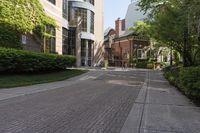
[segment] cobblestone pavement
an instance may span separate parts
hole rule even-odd
[[[130,112],[134,102],[138,95],[143,85],[147,71],[139,71],[96,71],[90,72],[81,77],[73,84],[67,85],[63,87],[59,88],[22,96],[15,97],[0,101],[0,133],[120,133],[121,130]]]

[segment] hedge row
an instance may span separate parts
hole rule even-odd
[[[190,68],[185,68],[180,70],[180,77],[179,75],[180,82],[180,86],[185,93],[187,95],[191,97],[193,97],[200,100],[200,67],[188,67]]]
[[[75,65],[76,59],[76,58],[72,56],[62,55],[49,54],[39,53],[27,51],[11,49],[4,48],[0,48],[0,72],[39,72],[55,70],[62,70]]]
[[[192,99],[199,104],[200,104],[200,67],[189,67],[185,68],[181,67],[170,67],[166,69],[165,70],[165,76],[171,83],[177,87],[187,96]]]
[[[156,61],[157,60],[147,59],[138,59],[136,62],[136,68],[140,68],[149,69],[153,69],[154,68],[154,64]]]

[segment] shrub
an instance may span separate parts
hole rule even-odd
[[[76,61],[75,57],[72,56],[51,54],[38,53],[34,52],[19,50],[12,49],[0,48],[0,72],[39,72],[43,71],[60,70],[66,69],[68,67],[74,66]]]
[[[149,58],[148,62],[152,63],[156,63],[157,61],[157,59]]]
[[[180,85],[185,94],[191,97],[198,98],[200,99],[200,67],[187,67],[189,68],[185,68],[181,69],[180,74]]]
[[[190,67],[186,68],[182,67],[178,67],[172,66],[174,67],[168,67],[164,69],[165,75],[165,76],[170,82],[171,83],[177,87],[187,96],[193,100],[198,104],[200,104],[200,67]]]
[[[150,59],[138,59],[136,62],[136,67],[139,68],[149,69],[153,69],[154,67],[154,61],[156,60]]]
[[[147,63],[149,62],[145,61],[140,61],[142,62],[138,61],[136,64],[136,67],[139,68],[147,68]]]
[[[148,63],[146,68],[149,69],[153,69],[154,68],[154,64],[152,63]]]

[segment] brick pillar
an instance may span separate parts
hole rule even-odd
[[[115,22],[115,24],[116,36],[119,37],[120,33],[122,29],[121,30],[122,24],[122,22],[119,17]]]
[[[119,17],[115,22],[115,24],[116,36],[119,37],[121,35],[122,31],[126,30],[125,29],[125,19],[121,20]]]

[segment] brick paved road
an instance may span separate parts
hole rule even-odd
[[[66,87],[50,90],[33,94],[12,98],[5,100],[0,100],[0,133],[62,133],[119,133],[123,126],[137,96],[143,84],[145,78],[146,72],[144,71],[125,71],[121,72],[107,71],[98,71],[94,72],[90,72],[85,76],[80,78],[76,84],[66,85]]]

